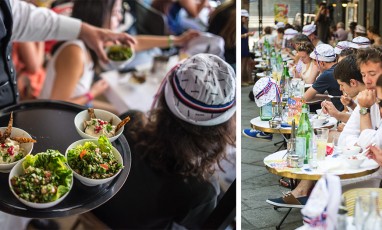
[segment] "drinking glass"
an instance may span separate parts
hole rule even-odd
[[[327,128],[318,128],[320,129],[316,129],[316,137],[317,155],[317,159],[318,161],[323,160],[325,159],[326,153],[326,148],[329,131],[329,129]]]
[[[369,211],[370,195],[368,194],[362,193],[358,193],[355,201],[354,214],[354,226],[355,226],[357,230],[362,230],[362,226],[366,217],[367,216]]]
[[[333,142],[333,148],[334,154],[337,154],[342,152],[342,149],[339,145],[338,147],[339,134],[335,134],[333,137],[332,144]]]

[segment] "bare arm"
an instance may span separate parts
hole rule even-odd
[[[72,98],[72,95],[76,86],[82,75],[85,63],[84,62],[84,54],[81,48],[75,45],[69,45],[62,50],[58,55],[55,64],[56,73],[55,80],[53,86],[51,95],[51,99],[62,100],[82,105],[87,103],[88,99],[85,95],[80,97]]]
[[[196,3],[196,1],[194,0],[179,0],[180,5],[187,11],[188,15],[194,18],[198,16],[201,11],[206,5],[206,2],[209,0],[200,0],[200,3]]]
[[[146,50],[154,47],[165,48],[169,47],[171,45],[171,41],[169,41],[170,38],[166,36],[160,36],[142,35],[138,35],[137,37],[136,35],[137,43],[135,49],[138,51]],[[173,45],[178,46],[183,46],[189,41],[193,38],[198,36],[199,34],[198,32],[193,30],[189,30],[179,36],[174,36],[173,39]]]
[[[44,43],[42,42],[23,42],[19,43],[19,48],[17,51],[19,55],[21,62],[25,64],[23,71],[33,74],[41,68],[43,64],[44,60]]]

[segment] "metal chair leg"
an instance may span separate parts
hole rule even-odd
[[[281,226],[291,211],[292,209],[293,208],[289,208],[288,212],[285,214],[283,218],[276,227],[277,230],[281,229]]]

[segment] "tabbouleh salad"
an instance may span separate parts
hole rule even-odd
[[[103,179],[111,177],[124,167],[119,163],[117,161],[112,151],[112,146],[110,142],[106,136],[103,135],[98,138],[98,145],[93,142],[86,142],[82,145],[79,145],[72,149],[68,151],[67,156],[69,166],[77,173],[85,177],[93,179]]]
[[[35,155],[27,155],[22,164],[24,171],[24,175],[14,176],[11,180],[12,190],[21,198],[27,201],[37,203],[46,203],[55,201],[70,191],[71,183],[72,185],[73,176],[72,171],[67,167],[65,158],[59,151],[49,149],[45,152],[42,152]]]

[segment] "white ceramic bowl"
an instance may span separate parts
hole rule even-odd
[[[72,169],[74,177],[78,179],[79,181],[85,185],[90,186],[95,186],[107,183],[112,180],[120,173],[122,169],[121,169],[115,174],[111,177],[103,179],[93,179],[85,177],[77,173]],[[67,160],[67,155],[69,150],[74,148],[79,145],[83,145],[84,143],[89,141],[94,143],[98,145],[98,140],[92,139],[83,139],[75,142],[70,145],[67,149],[65,153],[65,156]],[[112,147],[112,152],[116,158],[117,162],[123,165],[123,160],[121,155],[119,151],[113,146]],[[70,169],[70,167],[69,162],[67,162],[67,163]]]
[[[121,69],[128,65],[135,57],[135,51],[130,46],[129,48],[131,49],[132,55],[130,58],[122,61],[116,61],[109,59],[109,64],[112,68],[117,69]],[[109,47],[106,47],[105,50],[106,54],[108,53],[111,47],[121,47],[124,45],[113,45]]]
[[[360,153],[361,149],[361,147],[357,146],[352,146],[350,147],[343,147],[342,149],[342,153],[346,156],[352,156],[357,154]]]
[[[75,116],[74,123],[77,131],[80,136],[85,139],[98,139],[98,137],[92,136],[84,132],[84,124],[83,126],[84,121],[87,121],[91,119],[87,110],[84,110],[79,113]],[[104,121],[108,121],[109,122],[113,117],[113,120],[112,125],[113,125],[117,126],[121,121],[121,119],[116,115],[110,112],[104,110],[98,109],[94,109],[95,116],[100,119]],[[115,134],[114,136],[108,138],[111,142],[115,141],[122,133],[125,127],[121,127]]]
[[[23,143],[19,145],[26,151],[26,152],[25,156],[21,159],[17,161],[10,163],[5,163],[1,164],[0,162],[0,172],[2,172],[6,173],[10,172],[13,167],[26,156],[32,152],[33,147],[34,143]],[[23,137],[32,138],[27,132],[19,128],[13,127],[12,126],[11,137]],[[6,128],[7,127],[0,127],[0,130],[2,134],[3,134]]]
[[[326,117],[321,117],[313,119],[311,121],[313,127],[318,127],[322,126],[327,119]]]
[[[345,158],[346,163],[348,164],[349,168],[354,169],[358,169],[364,161],[365,161],[366,157],[359,157],[349,156]]]
[[[22,166],[22,162],[25,160],[23,159],[19,161],[18,162],[15,166],[14,166],[10,172],[9,177],[9,186],[11,191],[19,201],[25,205],[33,208],[40,209],[49,208],[54,206],[58,204],[66,198],[73,186],[73,176],[71,182],[70,189],[68,192],[58,199],[52,202],[44,203],[36,203],[25,200],[19,197],[14,191],[11,184],[11,178],[14,178],[12,177],[24,174],[24,170]]]

